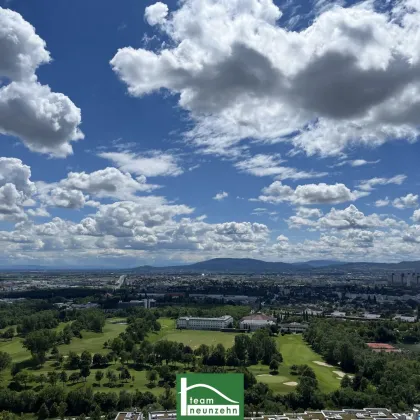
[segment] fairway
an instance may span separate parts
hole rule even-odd
[[[235,334],[233,333],[227,333],[216,331],[185,330],[175,330],[167,333],[163,338],[173,341],[181,342],[185,345],[187,345],[194,349],[198,348],[201,344],[205,344],[209,346],[220,344],[223,344],[224,348],[229,348],[233,346]]]
[[[70,351],[80,353],[86,350],[90,351],[92,354],[97,353],[107,353],[110,351],[103,348],[104,342],[117,337],[122,332],[124,332],[127,326],[123,324],[114,323],[115,319],[108,319],[103,329],[103,333],[96,333],[88,331],[82,331],[82,339],[74,337],[69,345],[60,345],[58,348],[61,353],[66,354]]]
[[[332,372],[339,369],[335,367],[330,368],[317,365],[314,361],[322,361],[322,358],[316,353],[306,344],[301,335],[292,334],[277,337],[277,345],[283,357],[283,362],[279,365],[278,375],[270,375],[268,366],[259,364],[248,368],[256,377],[259,382],[268,384],[273,391],[279,393],[283,394],[291,392],[296,387],[284,384],[290,382],[299,382],[299,376],[291,375],[290,370],[291,365],[298,365],[307,364],[314,370],[319,384],[320,389],[324,392],[331,392],[340,387],[340,379]]]
[[[287,334],[289,335],[279,336],[277,340],[279,349],[283,356],[284,362],[280,365],[279,374],[289,377],[289,381],[297,381],[296,376],[290,375],[290,367],[294,364],[298,365],[305,364],[309,365],[314,370],[321,390],[325,392],[330,392],[336,390],[340,385],[340,381],[333,372],[335,370],[340,370],[336,367],[332,367],[330,368],[318,365],[313,361],[322,361],[322,358],[310,348],[301,335],[293,334]],[[289,392],[292,387],[282,384],[282,388]]]
[[[82,331],[82,339],[74,337],[69,345],[60,345],[58,348],[61,354],[67,354],[70,350],[80,354],[83,350],[87,350],[93,353],[107,353],[107,349],[103,349],[103,345],[105,341],[117,337],[120,333],[125,331],[127,325],[115,324],[115,319],[107,319],[102,333],[97,333],[86,331]],[[12,340],[0,341],[0,350],[9,353],[13,358],[13,362],[20,362],[30,358],[31,356],[29,351],[22,347],[22,339],[18,337],[14,337]],[[56,329],[57,331],[61,331],[66,324],[62,322]]]
[[[198,348],[201,344],[205,344],[209,346],[216,345],[220,343],[224,345],[227,348],[232,347],[234,342],[235,333],[226,333],[218,331],[192,330],[177,330],[176,327],[175,320],[167,318],[160,318],[159,321],[161,325],[161,330],[158,332],[149,334],[148,341],[155,342],[162,339],[179,342],[189,346],[194,349]]]

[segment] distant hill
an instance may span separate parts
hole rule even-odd
[[[321,267],[325,267],[345,264],[345,263],[340,261],[334,260],[312,260],[302,263],[294,263],[294,265],[300,266],[304,265],[305,266],[309,266],[315,268]]]
[[[336,269],[352,271],[384,271],[382,270],[390,271],[395,270],[400,271],[402,270],[410,272],[411,271],[420,272],[420,261],[405,261],[397,263],[377,263],[365,262],[343,263],[338,265],[327,267],[331,269]]]
[[[308,272],[315,270],[318,272],[330,272],[385,271],[400,270],[420,272],[420,261],[393,263],[383,263],[359,262],[346,263],[334,260],[315,260],[299,263],[269,262],[255,259],[245,258],[241,259],[235,258],[216,258],[192,264],[163,267],[143,266],[134,268],[128,271],[134,272],[167,273],[234,273],[300,273]]]
[[[219,273],[268,273],[295,272],[300,269],[310,268],[310,266],[289,264],[290,263],[276,262],[268,262],[260,260],[246,258],[242,259],[232,258],[216,258],[188,265],[180,266],[159,267],[143,266],[132,269],[132,271],[139,272],[169,272],[198,273],[210,272]]]

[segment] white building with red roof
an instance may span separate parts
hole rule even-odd
[[[254,331],[258,329],[277,324],[276,323],[276,318],[259,313],[257,313],[245,317],[241,319],[240,324],[240,328],[243,329]]]

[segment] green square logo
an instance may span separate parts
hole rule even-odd
[[[219,420],[223,419],[230,420],[244,420],[244,379],[243,374],[205,374],[177,374],[177,420],[198,420],[203,418]]]

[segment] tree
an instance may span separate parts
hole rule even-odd
[[[351,388],[352,386],[352,382],[351,378],[347,375],[344,375],[344,376],[341,381],[341,388]]]
[[[0,372],[9,368],[12,362],[12,358],[9,353],[4,352],[0,351]]]
[[[128,381],[131,377],[131,375],[128,369],[124,367],[121,369],[120,378],[123,381]]]
[[[13,339],[14,335],[15,335],[15,331],[14,327],[10,327],[2,334],[2,338],[9,340]]]
[[[27,383],[29,382],[29,375],[27,372],[23,371],[21,371],[14,376],[14,380],[25,388],[27,387]]]
[[[270,363],[269,367],[271,371],[278,372],[278,369],[279,365],[276,359],[272,359]]]
[[[55,418],[59,416],[59,410],[58,406],[56,402],[54,402],[51,407],[49,411],[50,412],[50,416]]]
[[[123,365],[127,363],[131,356],[130,353],[124,350],[120,354],[120,360]]]
[[[103,366],[107,364],[108,363],[108,359],[107,357],[102,355],[103,354],[95,353],[92,360],[94,366]]]
[[[73,370],[81,368],[80,367],[81,361],[80,356],[76,353],[72,351],[68,352],[67,365],[68,368]]]
[[[118,356],[124,349],[124,343],[122,339],[118,337],[114,339],[113,339],[111,343],[110,347],[114,353],[115,352]]]
[[[79,382],[80,378],[80,373],[78,372],[74,372],[70,374],[69,381],[74,384],[75,383]]]
[[[42,364],[46,361],[46,353],[55,345],[57,340],[57,336],[55,331],[45,330],[38,330],[32,332],[28,334],[23,342],[23,347],[27,348],[30,351],[33,358],[37,363]]]
[[[45,403],[43,403],[40,408],[37,414],[38,414],[38,419],[41,420],[47,419],[50,415],[49,411]]]
[[[59,379],[59,375],[54,371],[47,373],[48,380],[51,385],[55,385]]]
[[[89,377],[91,373],[89,367],[83,364],[80,370],[80,376],[84,378],[85,382],[87,381],[87,377]]]
[[[119,402],[118,407],[122,410],[131,408],[133,404],[133,398],[131,393],[126,391],[127,390],[121,390],[119,396]]]
[[[20,418],[20,417],[11,412],[7,411],[1,411],[0,414],[0,420],[19,420]]]
[[[111,386],[114,386],[118,379],[116,373],[114,371],[108,370],[106,374],[107,379],[108,379]]]
[[[154,383],[158,378],[158,372],[155,370],[154,370],[147,371],[146,376],[146,377],[151,385],[154,385]]]
[[[37,379],[37,383],[38,381],[42,386],[47,382],[47,378],[45,374],[40,374]]]
[[[61,402],[58,407],[58,416],[59,416],[61,420],[64,420],[65,414],[67,410],[67,404],[65,402]]]
[[[91,415],[89,415],[92,420],[100,420],[102,415],[100,407],[97,405],[96,405],[90,414]]]
[[[92,363],[92,357],[90,352],[85,350],[86,351],[83,351],[80,357],[80,364],[81,368],[83,366],[90,367]]]
[[[165,410],[170,410],[175,408],[176,402],[175,396],[174,394],[169,386],[165,386],[165,392],[159,396],[158,401],[162,406]]]
[[[96,370],[95,376],[95,380],[100,383],[102,380],[104,376],[104,373],[102,371],[98,370],[97,372]]]
[[[170,361],[175,359],[176,355],[179,351],[178,343],[167,340],[159,340],[154,346],[154,351],[157,356],[160,360],[165,360],[165,361],[167,365]]]
[[[171,385],[175,383],[176,377],[175,373],[169,368],[171,367],[164,365],[166,366],[163,366],[158,369],[159,375],[163,382],[164,382],[167,384]]]
[[[64,371],[62,371],[59,375],[60,380],[63,384],[63,388],[65,384],[68,380],[68,377],[66,372]]]

